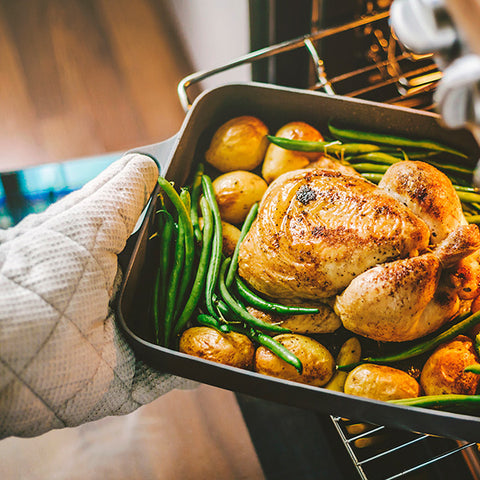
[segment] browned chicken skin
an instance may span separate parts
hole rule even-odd
[[[415,339],[435,331],[458,312],[460,305],[458,294],[439,283],[442,268],[451,264],[456,258],[463,257],[480,247],[480,233],[476,225],[466,225],[454,230],[433,252],[376,266],[355,278],[350,284],[336,299],[335,310],[340,317],[345,328],[366,337],[381,341],[406,341]]]
[[[430,234],[427,225],[402,204],[371,183],[358,176],[345,175],[333,170],[309,170],[291,172],[284,174],[271,184],[262,200],[257,218],[240,248],[239,273],[258,291],[272,298],[294,301],[324,299],[339,293],[357,276],[377,264],[417,254],[427,248]]]
[[[480,232],[477,226],[467,224],[456,193],[447,177],[434,168],[421,162],[404,161],[394,165],[388,170],[383,183],[386,191],[357,176],[326,169],[304,169],[284,174],[272,183],[263,198],[258,215],[240,249],[239,272],[254,288],[268,297],[290,303],[315,302],[336,296],[335,310],[346,328],[363,336],[382,341],[403,341],[415,339],[434,331],[459,312],[461,299],[470,296],[464,291],[478,287],[479,276],[472,269],[471,276],[465,269],[478,263],[464,260],[476,256],[480,247]],[[469,282],[463,281],[455,273],[458,265]],[[419,183],[415,191],[415,175]]]
[[[463,212],[460,201],[451,182],[446,175],[431,165],[420,161],[403,161],[391,166],[380,181],[378,186],[404,204],[419,217],[423,219],[430,229],[431,233],[431,242],[434,246],[439,243],[453,230],[458,226],[467,224]]]

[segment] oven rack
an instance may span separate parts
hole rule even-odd
[[[318,30],[310,34],[276,44],[254,51],[211,69],[199,71],[187,76],[180,81],[177,88],[177,94],[184,111],[188,111],[192,103],[188,90],[194,85],[213,76],[229,70],[298,49],[306,49],[312,61],[310,89],[333,95],[337,94],[353,97],[361,97],[390,86],[394,86],[396,95],[382,99],[382,103],[392,103],[415,107],[420,103],[413,99],[420,94],[432,91],[440,79],[442,74],[432,61],[432,55],[417,55],[403,49],[392,34],[389,39],[384,38],[380,30],[374,27],[381,22],[388,22],[389,11],[382,12],[366,15],[352,21],[339,25]],[[366,65],[329,77],[325,63],[318,51],[318,42],[340,34],[354,31],[362,27],[372,29],[378,41],[371,45],[369,53],[376,59]],[[345,89],[342,83],[369,76],[369,84],[361,88]],[[433,105],[429,104],[419,107],[431,111]]]
[[[356,422],[331,415],[331,420],[361,480],[391,480],[412,478],[416,474],[435,464],[441,469],[441,462],[455,455],[462,455],[466,468],[472,478],[480,478],[480,464],[477,443],[473,442],[457,441],[420,433],[404,431],[392,431],[384,426]],[[423,451],[417,447],[429,441],[428,450]],[[463,478],[460,473],[459,478]],[[434,478],[430,476],[426,478]]]

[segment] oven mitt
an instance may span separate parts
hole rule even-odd
[[[156,184],[158,169],[151,157],[130,153],[114,163],[88,184],[49,207],[45,212],[28,216],[15,227],[0,232],[0,438],[13,435],[27,437],[38,435],[51,429],[74,426],[110,415],[126,414],[174,388],[191,387],[190,381],[170,375],[158,373],[137,359],[114,322],[114,303],[121,277],[117,256],[121,252]]]

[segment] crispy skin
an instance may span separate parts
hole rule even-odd
[[[431,231],[431,242],[434,246],[445,239],[448,234],[458,226],[467,224],[462,210],[461,203],[451,182],[446,175],[431,165],[420,161],[402,161],[391,166],[387,171],[378,186],[407,206],[413,212],[425,221]]]
[[[463,335],[460,335],[452,340],[438,347],[426,362],[422,370],[420,381],[426,395],[451,394],[465,394],[470,395],[475,394],[479,381],[480,377],[476,374],[463,371],[466,366],[479,364],[479,361],[471,339]]]
[[[340,317],[345,328],[360,335],[379,341],[391,341],[398,342],[416,339],[436,330],[455,315],[459,308],[459,300],[456,294],[444,289],[438,289],[441,268],[437,257],[433,254],[428,253],[414,258],[403,259],[377,266],[358,276],[336,299],[335,310]]]
[[[371,183],[356,175],[346,175],[334,170],[308,169],[286,173],[271,184],[264,196],[256,219],[240,248],[239,272],[256,290],[271,298],[296,301],[325,299],[339,293],[359,274],[378,264],[415,255],[427,248],[430,233],[426,224],[402,204]]]
[[[442,267],[468,255],[480,245],[480,233],[475,225],[465,226],[461,225],[443,240],[433,252],[376,266],[356,277],[344,291],[336,298],[335,309],[346,329],[375,340],[400,342],[416,339],[437,330],[457,313],[460,307],[459,297],[455,290],[439,283]]]

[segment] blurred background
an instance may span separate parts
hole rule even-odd
[[[217,0],[138,0],[134,2],[125,0],[0,0],[0,229],[12,225],[30,211],[39,211],[59,197],[80,186],[128,149],[165,140],[179,131],[185,114],[176,95],[177,84],[181,78],[198,69],[209,68],[248,51],[248,1],[224,2]]]

